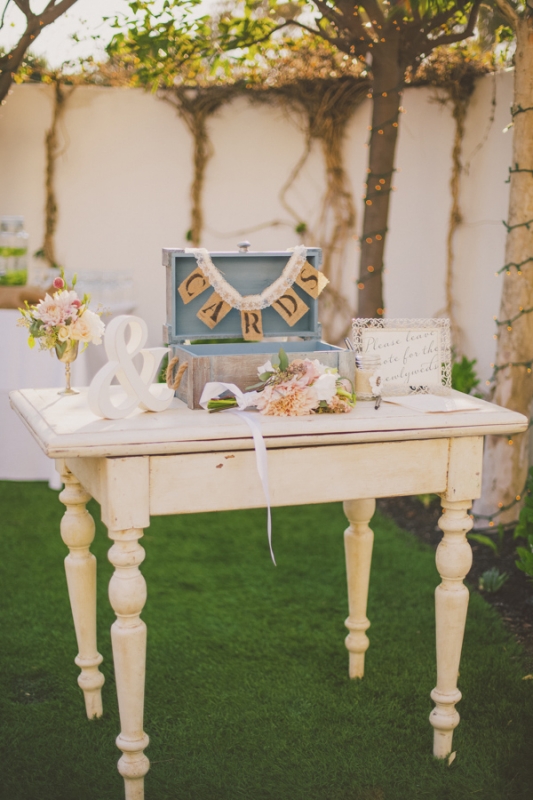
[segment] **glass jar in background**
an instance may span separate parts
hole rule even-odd
[[[28,234],[24,229],[24,216],[1,216],[0,221],[0,285],[25,285],[27,281]]]
[[[355,373],[355,391],[358,400],[372,400],[375,394],[371,382],[371,380],[381,367],[381,356],[369,355],[365,355],[357,353],[355,357],[356,366]]]

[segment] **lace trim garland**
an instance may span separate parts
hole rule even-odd
[[[254,311],[269,307],[282,297],[286,290],[292,286],[307,260],[307,249],[303,244],[295,247],[292,255],[278,278],[274,281],[259,294],[242,296],[234,287],[229,284],[214,264],[207,249],[203,248],[189,248],[184,251],[191,254],[195,257],[198,266],[202,271],[212,287],[224,301],[232,307],[242,311]]]

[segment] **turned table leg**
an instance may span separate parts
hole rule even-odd
[[[437,679],[437,685],[430,695],[436,705],[429,718],[434,730],[434,757],[445,758],[452,750],[453,731],[459,723],[460,718],[455,706],[462,696],[457,687],[460,659],[466,619],[469,595],[463,581],[472,564],[472,551],[466,537],[467,532],[472,528],[473,522],[467,512],[471,505],[470,501],[453,502],[442,499],[443,514],[438,523],[444,535],[437,549],[436,558],[437,568],[442,580],[435,593],[436,613]]]
[[[145,623],[139,618],[147,597],[145,580],[139,569],[146,553],[138,541],[143,535],[142,529],[133,528],[119,531],[109,530],[109,537],[115,541],[109,552],[109,559],[115,568],[109,587],[109,598],[117,618],[111,629],[112,643],[121,729],[116,741],[118,747],[123,753],[118,763],[118,770],[124,779],[126,800],[144,800],[144,777],[148,771],[150,764],[143,751],[148,746],[149,740],[143,729],[144,698],[147,630]]]
[[[96,633],[96,559],[89,549],[94,538],[95,528],[94,520],[85,507],[90,498],[73,474],[65,467],[61,473],[65,486],[59,497],[66,509],[61,522],[61,535],[70,552],[64,561],[69,595],[79,652],[75,662],[81,670],[78,680],[79,687],[83,690],[88,718],[99,717],[103,714],[101,691],[105,678],[98,668],[104,658],[97,652]]]
[[[344,534],[347,574],[349,609],[349,615],[345,623],[349,631],[345,641],[346,646],[349,651],[349,678],[362,678],[364,674],[364,665],[365,653],[369,646],[369,640],[365,631],[371,626],[366,614],[373,541],[374,536],[369,524],[375,510],[375,500],[369,499],[344,501],[344,512],[350,523]]]

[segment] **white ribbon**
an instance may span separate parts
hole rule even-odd
[[[240,409],[225,409],[225,411],[231,413],[240,418],[248,425],[253,437],[256,460],[256,467],[262,486],[267,508],[267,533],[270,552],[273,563],[277,565],[273,551],[272,543],[271,505],[270,500],[268,473],[267,450],[260,426],[257,419],[251,414],[242,410],[253,404],[253,396],[257,396],[256,392],[243,393],[236,385],[222,382],[210,382],[205,385],[200,401],[200,406],[207,410],[209,401],[218,397],[225,391],[231,391],[235,396]]]

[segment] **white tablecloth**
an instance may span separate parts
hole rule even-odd
[[[65,382],[65,366],[48,352],[38,351],[38,345],[31,351],[27,343],[28,334],[25,328],[17,327],[16,322],[20,315],[16,310],[0,309],[0,480],[47,480],[52,488],[59,488],[61,484],[52,460],[45,456],[27,429],[10,407],[8,395],[12,389],[62,387]],[[87,386],[89,382],[88,351],[81,354],[72,366],[72,386]]]

